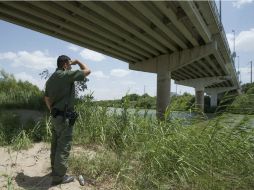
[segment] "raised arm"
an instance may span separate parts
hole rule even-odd
[[[75,61],[71,61],[71,63],[69,64],[74,65],[78,64],[80,68],[83,72],[85,76],[88,76],[91,72],[91,71],[85,63],[82,63],[78,60],[73,60]]]

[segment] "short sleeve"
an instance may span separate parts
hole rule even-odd
[[[75,70],[77,71],[65,71],[68,73],[66,73],[68,77],[68,79],[70,82],[79,81],[83,81],[85,78],[85,76],[83,72],[79,70]]]

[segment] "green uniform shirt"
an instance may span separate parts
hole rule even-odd
[[[68,109],[72,109],[74,108],[75,90],[74,81],[81,81],[85,79],[85,76],[83,72],[79,70],[74,71],[68,70],[56,69],[56,70],[47,81],[46,83],[45,96],[49,97],[52,103],[52,108],[56,108],[62,111],[64,111],[66,103],[67,105],[68,103]]]

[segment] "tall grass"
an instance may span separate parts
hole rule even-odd
[[[229,121],[237,117],[224,114],[210,121],[197,118],[193,121],[189,122],[180,119],[159,121],[155,119],[144,116],[139,116],[138,111],[131,115],[127,110],[129,101],[127,99],[122,103],[122,113],[112,112],[108,112],[107,108],[96,106],[92,101],[92,97],[88,96],[77,104],[76,109],[79,113],[79,117],[74,127],[74,145],[83,146],[89,144],[95,145],[103,147],[102,151],[98,151],[94,157],[89,157],[83,154],[75,154],[71,156],[70,163],[70,170],[76,174],[84,174],[87,178],[95,180],[99,187],[101,183],[110,182],[110,189],[230,189],[253,189],[254,166],[253,153],[254,155],[253,138],[254,132],[250,122],[254,120],[251,115],[238,118],[237,122]],[[50,121],[48,118],[40,123],[32,123],[29,125],[17,125],[19,118],[8,113],[0,112],[0,133],[1,145],[13,144],[15,149],[28,148],[32,141],[41,140],[48,141],[50,138]]]
[[[13,147],[15,150],[26,149],[30,148],[32,144],[30,139],[27,133],[23,130],[19,132],[18,136],[12,139],[12,143]]]
[[[253,142],[253,127],[248,125],[249,118],[243,118],[236,127],[229,123],[225,122],[229,116],[223,115],[211,121],[194,122],[188,125],[180,120],[170,121],[159,121],[142,117],[137,114],[130,115],[126,109],[128,102],[125,102],[122,106],[123,110],[121,114],[116,113],[108,114],[106,108],[96,107],[88,97],[76,107],[81,116],[80,117],[75,127],[74,134],[74,144],[99,144],[104,146],[107,150],[115,152],[116,156],[113,160],[118,167],[114,168],[115,173],[111,176],[116,180],[117,188],[128,189],[250,189],[254,188],[253,177],[254,177]],[[83,165],[91,164],[91,167],[79,167],[79,172],[83,172],[93,178],[100,178],[100,172],[96,175],[92,175],[89,168],[97,167],[97,161],[88,162],[84,161]],[[87,160],[83,157],[75,156],[71,162],[71,168],[75,171],[81,164],[75,165],[73,160]],[[106,163],[107,156],[103,159]]]
[[[106,107],[100,107],[93,103],[92,96],[85,96],[76,106],[79,117],[74,127],[73,144],[81,146],[91,144],[103,147],[101,151],[97,151],[96,155],[92,157],[81,154],[72,154],[70,161],[70,170],[76,174],[83,174],[87,177],[93,179],[98,183],[110,182],[110,189],[203,189],[254,189],[254,143],[253,115],[240,117],[230,114],[223,114],[211,120],[205,120],[204,115],[199,115],[193,120],[187,122],[183,119],[159,121],[153,118],[139,115],[138,111],[131,115],[128,110],[130,102],[127,97],[121,104],[122,110],[119,114],[116,110],[112,113],[108,111]],[[9,112],[0,112],[0,145],[12,145],[17,149],[28,148],[33,141],[49,141],[51,136],[50,127],[50,119],[46,118],[38,123],[31,122],[24,125],[20,124],[19,117]],[[8,97],[12,90],[7,87],[0,97],[1,105],[10,100],[11,104],[22,106],[24,102],[30,105],[29,101],[33,99],[31,95],[33,91],[21,94],[21,102],[18,94]],[[251,104],[245,102],[250,99],[244,99],[234,104],[238,106]],[[40,95],[36,94],[34,101],[38,103]],[[10,80],[10,85],[18,83]],[[169,108],[166,115],[170,114]]]
[[[19,116],[15,113],[10,110],[6,110],[1,112],[0,113],[0,146],[3,146],[10,145],[16,150],[24,149],[28,149],[32,144],[32,142],[47,141],[49,141],[51,137],[50,121],[45,115],[45,118],[37,122],[33,121],[34,120],[29,120],[25,122],[21,122]]]

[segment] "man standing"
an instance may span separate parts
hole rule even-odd
[[[63,183],[68,183],[73,181],[75,177],[66,175],[67,167],[67,163],[70,152],[72,139],[72,131],[73,129],[70,115],[73,115],[74,111],[74,106],[75,90],[74,81],[83,81],[91,72],[87,65],[82,63],[77,60],[72,61],[69,57],[65,55],[60,55],[57,60],[57,69],[46,82],[45,97],[44,96],[45,102],[52,116],[52,126],[53,124],[51,147],[51,156],[50,154],[51,162],[52,174],[53,178],[52,181],[52,185],[55,185]],[[71,65],[79,65],[80,69],[81,70],[71,71]]]

